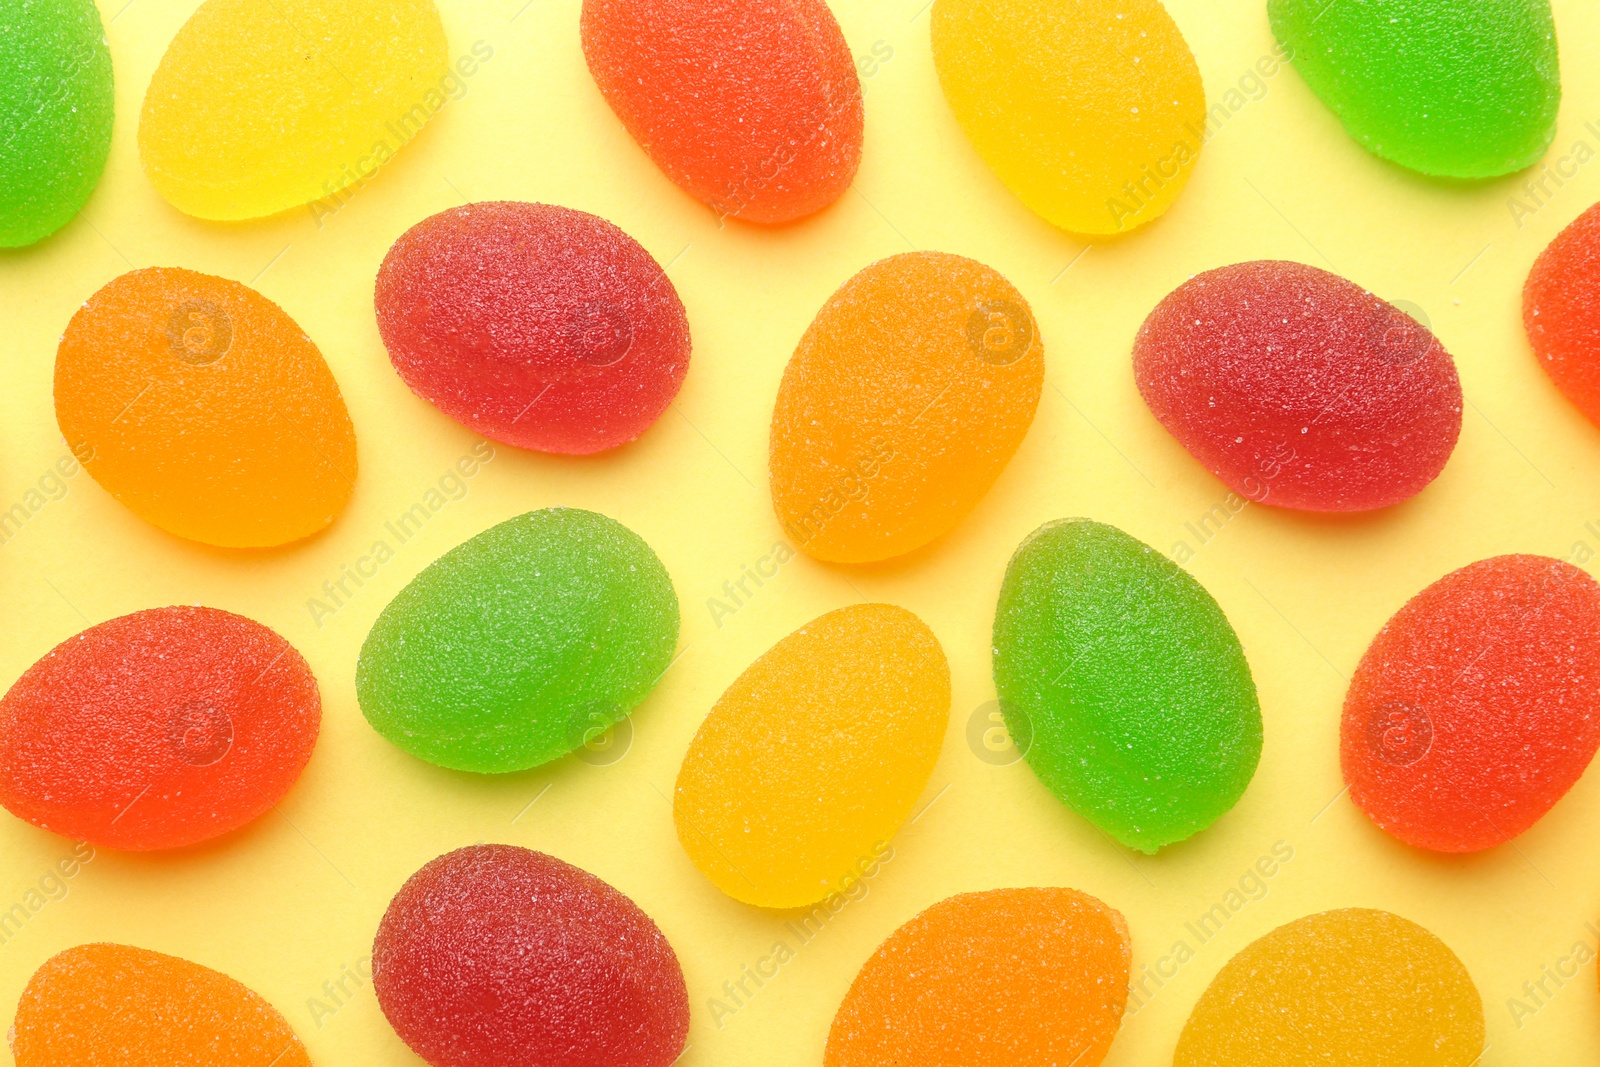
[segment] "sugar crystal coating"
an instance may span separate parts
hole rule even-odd
[[[1485,1025],[1481,997],[1460,960],[1444,943],[1423,927],[1385,911],[1347,909],[1310,915],[1280,927],[1248,945],[1225,965],[1198,1001],[1180,1036],[1173,1061],[1174,1067],[1315,1067],[1335,1063],[1352,1067],[1473,1067],[1484,1054]]]
[[[585,454],[625,444],[650,427],[676,395],[688,368],[690,340],[685,310],[671,282],[649,253],[618,227],[594,215],[557,206],[514,202],[487,202],[449,209],[412,226],[391,248],[378,275],[375,298],[379,329],[397,371],[412,390],[454,419],[498,441],[547,452]]]
[[[1310,88],[1332,110],[1352,137],[1374,154],[1424,174],[1472,179],[1511,173],[1536,163],[1554,138],[1561,89],[1555,29],[1548,0],[1474,0],[1470,3],[1436,3],[1431,0],[1268,0],[1271,27]]]
[[[889,843],[927,784],[946,730],[950,700],[949,667],[937,638],[914,614],[889,604],[862,604],[824,614],[775,644],[733,682],[701,725],[680,768],[673,812],[679,840],[696,866],[723,892],[746,903],[775,908],[800,907],[849,890],[853,883],[870,876],[890,849]]]
[[[171,41],[146,91],[138,131],[140,157],[146,175],[159,193],[181,212],[208,220],[256,219],[310,203],[317,224],[338,211],[438,112],[463,84],[450,67],[444,30],[432,0],[205,0]]]
[[[1045,786],[1115,840],[1149,854],[1206,828],[1238,802],[1256,770],[1262,743],[1262,723],[1255,686],[1238,638],[1215,600],[1187,572],[1149,546],[1114,527],[1082,518],[1046,523],[1022,542],[1005,570],[993,631],[994,678],[1007,730]]]
[[[0,163],[0,248],[31,245],[64,226],[88,200],[102,173],[109,152],[113,120],[113,70],[102,22],[93,0],[0,0]]]
[[[1523,294],[1523,320],[1528,339],[1541,365],[1563,395],[1592,422],[1600,426],[1600,203],[1589,208],[1562,231],[1537,258],[1526,281]]]
[[[1447,852],[1477,851],[1515,838],[1545,814],[1582,775],[1600,745],[1600,583],[1569,563],[1536,555],[1509,555],[1483,560],[1446,575],[1407,602],[1380,631],[1358,665],[1347,692],[1342,720],[1341,765],[1353,801],[1380,827],[1410,845]]]
[[[261,996],[227,975],[177,957],[124,945],[100,943],[80,945],[50,958],[31,978],[20,999],[9,1041],[18,1067],[311,1067],[307,1052],[282,1015]]]
[[[850,186],[861,157],[863,137],[862,93],[851,52],[833,15],[823,0],[584,0],[580,36],[590,72],[612,110],[668,178],[721,215],[764,224],[784,223],[807,216],[831,204]]]
[[[842,563],[881,560],[909,552],[948,532],[976,507],[1020,445],[1036,411],[1044,375],[1043,346],[1030,308],[1019,292],[995,270],[969,259],[937,251],[897,255],[870,265],[849,279],[817,313],[785,370],[771,420],[770,481],[774,507],[791,542],[813,557]]]
[[[1439,475],[1454,448],[1462,421],[1462,393],[1453,360],[1429,329],[1404,312],[1341,277],[1313,267],[1285,261],[1252,261],[1218,268],[1193,277],[1164,298],[1143,322],[1134,344],[1133,362],[1138,388],[1153,413],[1184,448],[1240,496],[1256,502],[1314,511],[1361,511],[1389,506],[1413,496]]]
[[[688,991],[675,953],[653,921],[632,900],[594,875],[542,853],[507,845],[475,845],[433,859],[409,879],[392,900],[380,924],[373,949],[374,985],[380,1008],[403,1041],[432,1067],[500,1067],[511,1064],[538,1064],[542,1067],[670,1067],[684,1050],[689,1022]]]
[[[357,669],[357,695],[363,714],[381,735],[413,755],[446,768],[491,773],[528,769],[567,754],[626,717],[647,695],[672,661],[679,625],[678,602],[668,574],[650,547],[635,533],[604,515],[577,509],[555,508],[530,512],[494,526],[444,554],[421,572],[384,608],[363,645]]]
[[[317,683],[301,655],[274,631],[242,616],[202,606],[149,609],[101,623],[60,644],[26,671],[0,701],[0,803],[20,818],[49,831],[106,848],[140,851],[175,848],[214,838],[256,819],[289,792],[308,762],[320,731],[321,707]]]
[[[255,290],[234,281],[176,268],[146,268],[123,274],[96,292],[72,317],[58,347],[54,380],[55,415],[65,440],[93,478],[143,519],[184,538],[226,547],[273,547],[308,536],[330,525],[350,497],[357,471],[355,436],[341,392],[319,350],[283,310]]]
[[[964,894],[940,901],[897,929],[863,966],[832,1021],[823,1067],[882,1067],[893,1063],[924,1067],[1094,1067],[1102,1062],[1121,1024],[1127,996],[1131,947],[1124,916],[1087,894],[1064,888],[1023,888]]]
[[[1159,0],[935,0],[931,14],[933,55],[945,97],[962,128],[988,166],[1029,208],[1055,226],[1086,235],[1114,235],[1150,222],[1168,210],[1186,184],[1205,138],[1206,106],[1198,66],[1179,29]]]

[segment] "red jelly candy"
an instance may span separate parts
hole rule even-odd
[[[1406,603],[1377,635],[1358,666],[1347,693],[1342,720],[1341,765],[1352,799],[1379,827],[1410,845],[1446,852],[1478,851],[1514,838],[1542,817],[1582,775],[1600,744],[1600,584],[1572,564],[1537,555],[1507,555],[1481,561],[1444,576]]]
[[[548,453],[587,454],[625,444],[646,430],[673,400],[686,374],[691,344],[685,310],[669,278],[645,250],[618,227],[596,216],[557,206],[516,202],[485,202],[451,209],[427,218],[402,235],[385,258],[377,278],[375,300],[379,330],[394,365],[407,385],[450,417],[495,440]]]
[[[1600,424],[1600,203],[1588,209],[1558,235],[1537,258],[1526,281],[1523,297],[1524,325],[1533,350],[1555,385],[1590,421]]]
[[[501,1067],[512,1064],[537,1064],[541,1067],[668,1067],[682,1055],[690,1016],[685,982],[674,951],[649,917],[622,893],[587,872],[542,853],[508,845],[476,845],[439,856],[412,876],[393,899],[380,925],[374,946],[375,990],[382,1011],[407,1045],[433,1067]]]
[[[615,114],[668,178],[720,214],[764,224],[783,223],[809,215],[832,203],[850,186],[861,158],[863,138],[862,94],[852,55],[834,16],[822,0],[584,0],[580,36],[590,72]]]
[[[1133,350],[1138,388],[1154,414],[1184,448],[1239,495],[1258,502],[1313,511],[1360,511],[1393,505],[1416,494],[1440,473],[1455,445],[1461,426],[1462,394],[1453,360],[1431,332],[1407,314],[1337,275],[1290,261],[1254,261],[1218,268],[1193,277],[1162,300],[1141,326]]]
[[[320,728],[320,692],[306,662],[282,637],[252,620],[210,607],[169,607],[140,611],[95,626],[62,643],[27,670],[0,702],[0,804],[22,819],[47,830],[105,848],[140,851],[175,848],[210,839],[247,824],[273,806],[295,783],[311,756]]]

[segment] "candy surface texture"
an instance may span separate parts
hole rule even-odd
[[[1537,258],[1525,283],[1523,298],[1523,322],[1531,345],[1543,368],[1564,396],[1590,420],[1600,426],[1600,204],[1591,207],[1563,230]]]
[[[641,537],[608,517],[584,510],[557,508],[526,513],[492,527],[446,553],[420,573],[380,614],[361,649],[356,682],[360,708],[378,733],[413,755],[444,767],[481,772],[502,772],[532,768],[569,753],[623,719],[649,692],[672,661],[678,630],[678,602],[668,574]]]
[[[1492,177],[1523,169],[1539,161],[1554,136],[1561,92],[1555,29],[1548,0],[1475,0],[1471,3],[1441,4],[1428,0],[1359,0],[1329,4],[1324,0],[1268,0],[1272,29],[1313,92],[1329,107],[1356,141],[1378,156],[1425,174],[1468,179]]]
[[[31,245],[64,226],[88,200],[102,174],[109,151],[113,121],[113,71],[102,23],[93,0],[0,0],[0,235],[0,248]]]
[[[653,921],[625,895],[588,872],[542,853],[507,845],[476,845],[442,855],[414,874],[394,897],[379,927],[373,949],[374,985],[381,1010],[404,1042],[432,1067],[500,1067],[511,1064],[538,1064],[542,1067],[670,1067],[684,1050],[689,1020],[686,985],[674,951]]]
[[[846,282],[817,314],[785,370],[771,421],[770,478],[774,506],[790,542],[817,559],[852,563],[885,559],[909,552],[948,532],[979,504],[1020,444],[1034,417],[1044,378],[1043,348],[1030,307],[1017,290],[995,271],[975,261],[943,253],[917,251],[873,263]]]
[[[1130,943],[1124,916],[1089,895],[1063,888],[1026,888],[962,894],[937,903],[896,930],[863,966],[832,1021],[823,1067],[881,1067],[890,1063],[927,1067],[1094,1067],[1102,1062],[1120,1026],[1128,991]]]
[[[784,223],[807,216],[831,204],[849,187],[861,158],[863,138],[862,95],[853,57],[833,15],[823,0],[584,0],[580,36],[590,72],[613,112],[669,179],[721,215],[764,224]]]
[[[1150,853],[1205,829],[1238,801],[1254,774],[1262,745],[1262,722],[1252,675],[1237,637],[1214,598],[1178,565],[1116,527],[1084,519],[1048,523],[1029,536],[1011,557],[1002,586],[993,631],[995,683],[1009,734],[1046,787],[1121,844]]]
[[[1481,997],[1459,959],[1432,932],[1383,910],[1347,909],[1308,916],[1280,927],[1247,946],[1223,967],[1196,1005],[1181,1034],[1173,1061],[1174,1067],[1317,1067],[1332,1063],[1357,1067],[1473,1067],[1484,1053],[1485,1025]]]
[[[1447,852],[1477,851],[1512,839],[1541,818],[1582,775],[1600,744],[1600,584],[1574,565],[1543,556],[1515,555],[1486,559],[1446,575],[1406,603],[1378,634],[1357,667],[1345,699],[1340,759],[1352,800],[1380,827],[1410,845]]]
[[[179,211],[208,220],[254,219],[309,204],[318,226],[338,211],[466,84],[459,77],[484,57],[477,49],[451,67],[440,17],[431,0],[206,0],[172,39],[146,91],[138,134],[141,161],[152,186]]]
[[[498,441],[547,452],[587,454],[634,440],[659,417],[678,391],[688,367],[691,340],[684,308],[670,280],[645,250],[620,229],[595,215],[551,205],[489,201],[446,210],[413,226],[392,246],[377,277],[377,323],[393,364],[410,388],[455,420]]]
[[[722,891],[746,903],[775,908],[800,907],[849,890],[854,883],[872,876],[891,849],[889,843],[926,786],[946,730],[950,701],[949,667],[937,639],[913,613],[890,605],[864,603],[825,614],[783,639],[747,668],[720,698],[694,738],[678,775],[673,813],[679,838],[694,864]]]
[[[1361,511],[1389,506],[1413,496],[1439,475],[1454,448],[1461,426],[1463,396],[1453,360],[1429,329],[1399,309],[1340,277],[1313,267],[1285,261],[1252,261],[1214,269],[1190,279],[1163,299],[1142,324],[1134,344],[1134,369],[1139,390],[1153,413],[1184,448],[1241,497],[1252,501],[1312,511]]]
[[[262,997],[229,976],[186,960],[134,947],[101,943],[76,946],[51,958],[34,974],[21,996],[10,1041],[18,1067],[310,1067],[310,1057],[282,1015]]]

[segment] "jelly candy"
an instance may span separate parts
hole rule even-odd
[[[1244,499],[1311,511],[1361,511],[1389,506],[1417,494],[1441,472],[1455,445],[1461,427],[1462,391],[1452,358],[1427,328],[1402,311],[1340,277],[1307,265],[1282,261],[1252,261],[1219,268],[1195,276],[1164,298],[1142,324],[1134,344],[1134,369],[1139,389],[1153,413],[1185,449]]]
[[[944,253],[920,252],[895,256],[869,266],[847,281],[819,312],[801,340],[783,376],[772,420],[770,456],[771,490],[777,515],[792,543],[818,559],[843,562],[877,561],[910,552],[951,530],[985,495],[1018,447],[1033,419],[1043,383],[1043,348],[1029,304],[1001,275],[976,261]]]
[[[1130,940],[1124,916],[1087,894],[1064,888],[1023,888],[964,894],[942,900],[897,929],[861,969],[832,1022],[823,1067],[883,1067],[892,1063],[923,1067],[1094,1067],[1102,1062],[1120,1026],[1128,991]]]
[[[1271,27],[1314,93],[1332,110],[1352,137],[1374,154],[1424,174],[1471,179],[1505,174],[1533,165],[1544,153],[1555,133],[1560,87],[1555,29],[1548,0],[1477,0],[1471,3],[1439,4],[1429,0],[1365,0],[1343,3],[1326,0],[1268,0]]]
[[[949,668],[939,641],[913,613],[888,604],[860,604],[827,613],[781,640],[743,672],[724,693],[698,730],[679,772],[673,809],[678,836],[693,863],[723,892],[746,903],[773,908],[800,907],[845,891],[881,858],[929,779],[947,727],[950,698]]]
[[[658,558],[638,535],[606,516],[578,509],[554,508],[526,513],[492,527],[446,553],[417,575],[379,615],[361,650],[356,681],[360,708],[378,733],[414,756],[446,768],[491,773],[528,769],[567,754],[623,719],[646,696],[672,661],[679,625],[678,603],[670,579]]]
[[[318,349],[283,310],[254,290],[236,282],[181,269],[147,268],[121,275],[95,293],[72,317],[58,347],[54,384],[57,421],[64,437],[94,479],[142,518],[180,537],[224,547],[272,547],[306,537],[328,526],[350,498],[357,469],[354,432],[341,393]]]
[[[1115,235],[1149,222],[1166,212],[1186,184],[1204,139],[1205,101],[1198,66],[1179,30],[1159,0],[934,0],[931,18],[933,55],[944,94],[959,123],[985,162],[1027,207],[1054,225],[1084,235]]]
[[[378,327],[396,368],[411,389],[457,421],[498,441],[547,452],[587,454],[628,442],[648,428],[674,399],[687,370],[691,343],[684,309],[672,284],[651,256],[623,231],[602,218],[562,207],[514,202],[470,204],[436,214],[408,230],[389,251],[376,281]]]
[[[0,803],[20,818],[49,831],[107,848],[139,851],[176,848],[217,837],[255,820],[289,792],[308,762],[320,731],[321,707],[318,686],[302,656],[279,635],[252,620],[210,607],[169,607],[144,610],[97,625],[60,644],[23,674],[0,702]]]
[[[1484,1051],[1485,1023],[1480,995],[1459,959],[1431,932],[1390,912],[1348,909],[1310,915],[1278,928],[1248,945],[1226,964],[1200,998],[1181,1033],[1173,1061],[1174,1067],[1316,1067],[1334,1063],[1356,1067],[1475,1067]]]
[[[52,957],[32,976],[21,997],[10,1039],[17,1067],[308,1067],[312,1064],[301,1042],[280,1013],[258,994],[227,975],[180,958],[126,945],[98,943],[77,946]]]
[[[394,897],[378,929],[373,952],[375,992],[381,1009],[403,1041],[433,1067],[499,1067],[513,1063],[567,1067],[670,1067],[684,1050],[689,1022],[688,991],[675,953],[656,925],[632,900],[594,875],[542,853],[507,845],[475,845],[440,856],[415,873]]]
[[[1158,552],[1115,527],[1081,518],[1045,523],[1020,545],[1007,567],[996,612],[993,636],[995,682],[1006,726],[1045,787],[1116,840],[1148,854],[1203,830],[1235,805],[1255,773],[1262,744],[1262,722],[1252,675],[1237,637],[1216,601],[1187,572]]]
[[[431,0],[206,0],[172,39],[146,91],[138,134],[140,156],[147,177],[163,197],[185,214],[211,220],[250,220],[321,200],[318,222],[338,209],[385,165],[463,85],[448,65],[447,44],[439,15]]]
[[[1346,697],[1342,721],[1341,762],[1352,800],[1380,827],[1410,845],[1446,852],[1469,852],[1491,847],[1518,836],[1546,813],[1580,777],[1600,746],[1600,584],[1572,564],[1536,555],[1508,555],[1480,561],[1444,576],[1406,603],[1378,634],[1357,667]]]
[[[97,185],[109,154],[113,119],[113,70],[101,20],[93,0],[0,0],[0,127],[6,132],[0,139],[0,248],[31,245],[64,226],[83,206]]]
[[[1590,421],[1600,425],[1600,204],[1595,204],[1561,232],[1537,258],[1526,281],[1523,296],[1523,320],[1530,343],[1544,369],[1559,389]]]
[[[771,225],[803,218],[833,203],[850,185],[860,161],[863,138],[862,94],[852,55],[831,11],[819,0],[584,0],[581,18],[582,47],[593,79],[625,127],[669,179],[720,214]]]

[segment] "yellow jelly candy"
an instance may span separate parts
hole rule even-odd
[[[1348,908],[1309,916],[1284,925],[1247,946],[1224,966],[1199,1000],[1180,1036],[1173,1063],[1181,1067],[1472,1067],[1484,1053],[1485,1025],[1481,997],[1461,962],[1444,943],[1423,927],[1388,912]]]
[[[815,559],[864,563],[904,554],[948,532],[980,501],[1018,448],[1033,419],[1044,381],[1043,349],[1029,305],[1005,278],[982,263],[943,252],[914,252],[873,263],[846,282],[823,307],[802,338],[782,378],[771,425],[770,474],[774,507],[789,539]]]
[[[1159,0],[935,0],[932,12],[932,51],[945,96],[963,129],[987,164],[1029,208],[1056,226],[1084,235],[1108,235],[1126,231],[1157,218],[1169,208],[1186,182],[1204,139],[1205,101],[1197,64],[1181,33]]]
[[[336,193],[363,184],[411,138],[462,84],[448,67],[446,38],[432,0],[206,0],[172,40],[146,91],[138,134],[141,159],[150,182],[178,210],[204,219],[235,220],[262,217],[321,199],[329,213],[343,202]]]
[[[863,604],[827,613],[786,637],[745,670],[717,702],[693,740],[677,779],[674,815],[679,838],[692,861],[723,892],[746,903],[775,908],[808,906],[871,875],[891,852],[889,843],[928,781],[946,729],[950,700],[949,667],[937,638],[913,613],[887,604]]]

